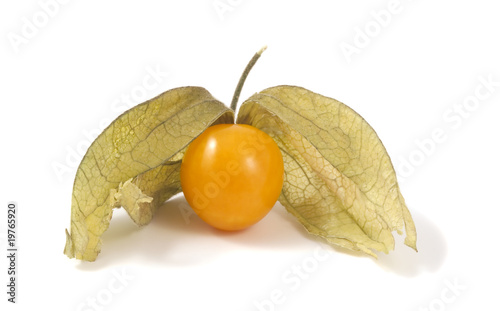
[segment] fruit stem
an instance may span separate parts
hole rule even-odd
[[[260,57],[262,53],[266,50],[267,46],[265,46],[262,48],[256,53],[255,54],[247,65],[244,71],[241,76],[234,93],[230,108],[235,112],[236,112],[237,104],[243,85],[250,71]]]

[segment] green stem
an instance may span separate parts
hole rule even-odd
[[[232,110],[236,112],[237,104],[243,85],[250,71],[267,47],[268,46],[265,46],[257,52],[252,58],[246,67],[244,71],[241,76],[234,93],[232,101],[230,107]]]

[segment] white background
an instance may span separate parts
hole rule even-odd
[[[498,5],[493,1],[257,1],[234,0],[173,1],[61,1],[42,9],[47,0],[3,1],[0,6],[1,199],[0,270],[2,310],[33,310],[39,307],[60,310],[497,310],[500,270],[498,263],[499,174],[500,54]],[[263,221],[246,231],[228,234],[215,231],[187,212],[183,196],[168,202],[150,225],[139,230],[122,210],[116,210],[97,261],[90,264],[63,256],[64,229],[69,227],[72,184],[76,168],[91,137],[128,107],[123,98],[130,97],[134,105],[173,87],[191,85],[204,86],[217,98],[229,104],[234,87],[249,58],[264,45],[269,46],[246,81],[241,100],[267,87],[283,84],[298,85],[342,101],[360,113],[376,130],[389,152],[400,177],[402,191],[418,228],[418,254],[406,247],[398,237],[395,251],[376,260],[323,245],[320,240],[310,237],[279,203]],[[6,208],[8,201],[18,202],[18,304],[7,303]],[[487,92],[480,79],[498,81]],[[355,52],[348,56],[341,49],[349,44]],[[230,10],[218,11],[213,4],[229,5]]]

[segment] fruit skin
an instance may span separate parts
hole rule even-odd
[[[216,228],[229,231],[244,229],[258,222],[271,210],[280,195],[283,183],[284,173],[283,159],[280,149],[271,137],[262,131],[249,125],[239,124],[220,124],[209,127],[189,145],[182,162],[180,176],[182,188],[187,201],[199,217],[209,224]]]

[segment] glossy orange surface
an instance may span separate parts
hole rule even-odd
[[[282,189],[284,169],[282,155],[277,145],[271,137],[262,131],[249,125],[233,124],[221,124],[209,127],[190,144],[184,156],[181,167],[181,185],[186,199],[195,212],[207,223],[222,230],[240,230],[257,223],[271,210],[278,198]]]

